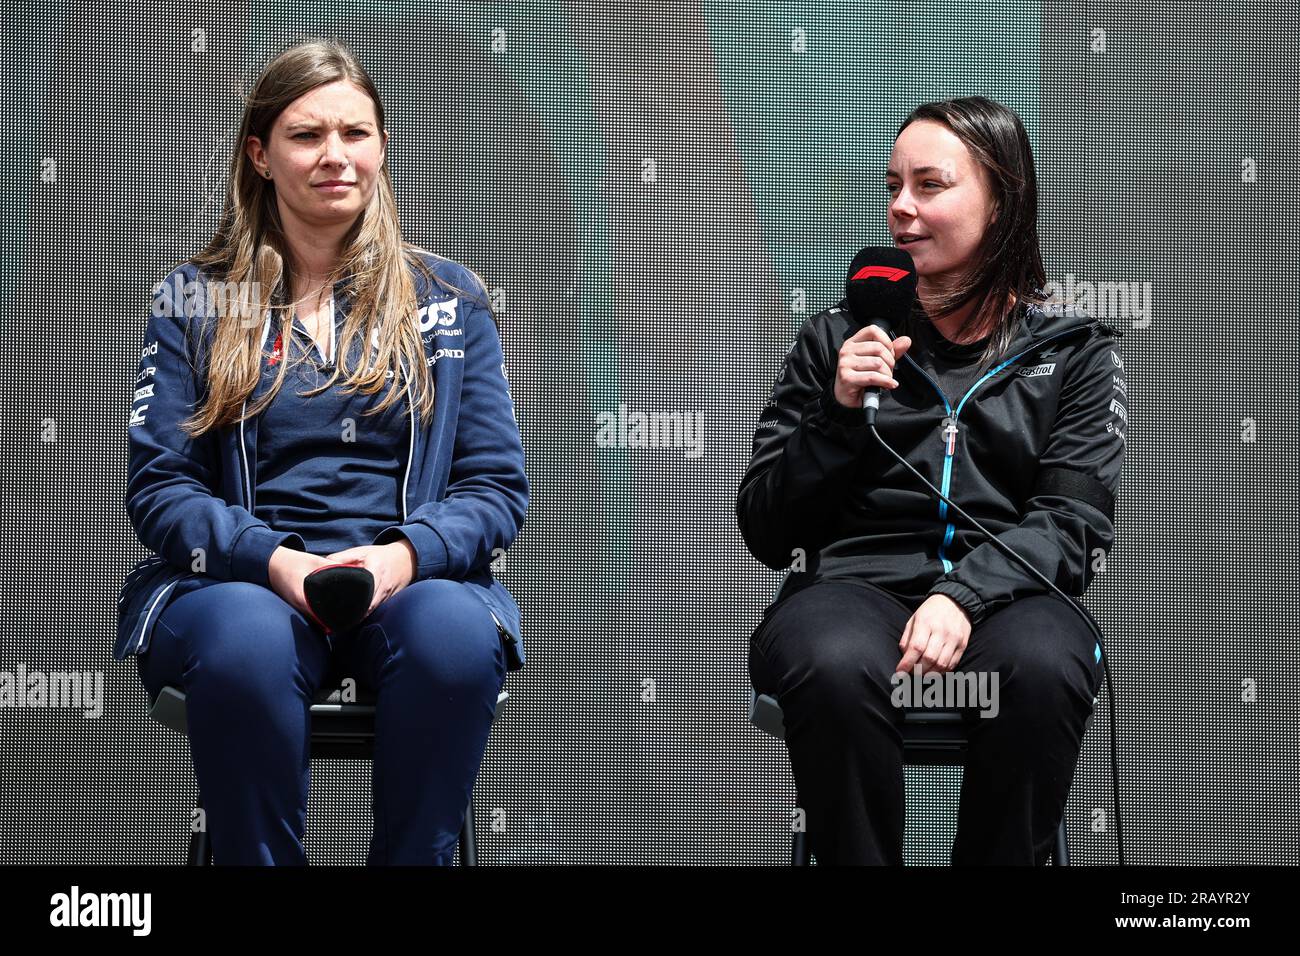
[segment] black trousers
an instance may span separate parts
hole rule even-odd
[[[904,711],[891,703],[892,677],[903,654],[898,647],[905,625],[917,606],[865,581],[841,579],[814,583],[770,608],[751,638],[748,670],[756,692],[777,697],[784,713],[787,747],[812,850],[819,864],[903,864],[904,780],[900,729]],[[956,671],[990,672],[998,681],[998,715],[989,718],[967,709],[968,744],[952,864],[1046,864],[1062,815],[1103,668],[1095,659],[1095,636],[1085,622],[1055,596],[1035,594],[1002,607],[974,628]]]

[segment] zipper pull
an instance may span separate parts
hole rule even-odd
[[[516,639],[504,626],[492,609],[488,608],[496,626],[500,637],[508,643],[512,645],[516,643]]]
[[[956,437],[958,433],[958,425],[955,419],[951,417],[946,417],[943,422],[943,428],[941,435],[945,438],[946,444],[946,455],[951,457],[955,452]]]

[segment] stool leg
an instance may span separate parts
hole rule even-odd
[[[805,810],[804,822],[805,830],[792,830],[792,853],[791,866],[809,866],[811,859],[811,851],[806,828],[807,818]],[[797,794],[795,804],[799,803]]]
[[[792,835],[792,866],[809,866],[811,854],[806,832],[794,831]]]
[[[467,807],[460,837],[460,860],[462,866],[477,866],[474,808],[472,794]]]
[[[1054,854],[1054,861],[1056,866],[1065,866],[1070,865],[1067,832],[1064,816],[1063,816],[1057,832],[1055,849]]]
[[[212,856],[210,843],[205,820],[203,829],[195,831],[191,831],[186,864],[190,866],[206,866],[211,865]],[[202,798],[201,793],[196,800],[196,809],[202,809]]]

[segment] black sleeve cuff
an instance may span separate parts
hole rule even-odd
[[[831,422],[850,428],[865,427],[866,423],[865,411],[861,408],[849,408],[842,405],[835,399],[833,388],[829,388],[822,391],[820,403],[822,411]]]

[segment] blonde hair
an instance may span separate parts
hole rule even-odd
[[[189,261],[211,281],[218,281],[235,290],[234,308],[217,315],[207,359],[192,366],[202,378],[205,399],[181,428],[192,436],[242,420],[241,407],[254,391],[262,373],[264,316],[271,311],[273,328],[287,331],[293,305],[287,301],[295,279],[273,185],[258,174],[244,148],[250,135],[268,143],[275,120],[296,99],[316,88],[342,79],[353,83],[372,99],[381,138],[385,129],[384,109],[375,85],[345,44],[333,39],[310,39],[289,47],[267,63],[246,99],[240,130],[232,150],[226,199],[215,235],[206,248]],[[341,258],[326,279],[329,287],[346,277],[350,311],[340,331],[335,369],[327,382],[306,395],[318,394],[343,379],[350,392],[377,393],[392,371],[392,384],[383,402],[365,414],[377,414],[398,401],[409,380],[421,421],[430,421],[436,393],[421,338],[413,318],[418,306],[412,265],[429,281],[435,278],[425,259],[441,258],[404,240],[386,160],[370,203],[343,238]],[[282,361],[273,384],[243,418],[257,417],[273,400],[286,379],[289,361]],[[372,363],[369,348],[361,348],[361,364],[353,369],[348,344],[358,340],[376,345]],[[477,275],[466,270],[478,285],[471,293],[439,279],[441,285],[462,295],[480,296],[484,287]],[[286,334],[284,356],[290,356]]]

